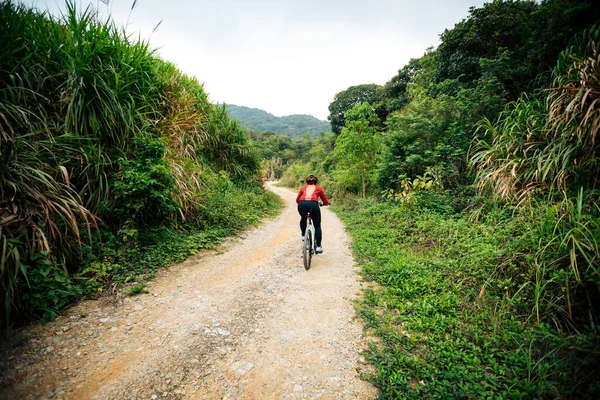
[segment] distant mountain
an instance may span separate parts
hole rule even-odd
[[[329,122],[320,120],[310,115],[292,115],[281,117],[277,117],[265,111],[259,109],[227,104],[226,106],[230,116],[238,121],[244,128],[260,132],[267,132],[282,133],[294,138],[302,137],[305,133],[309,133],[311,137],[316,137],[322,132],[330,132],[330,126]]]

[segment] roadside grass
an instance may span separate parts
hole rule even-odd
[[[594,392],[599,387],[573,388],[573,376],[582,373],[569,361],[583,357],[581,349],[594,347],[582,336],[568,336],[555,330],[545,323],[535,324],[528,320],[531,309],[521,290],[512,290],[511,282],[493,272],[499,260],[511,260],[519,246],[519,226],[509,216],[498,215],[485,221],[472,222],[465,215],[434,211],[426,208],[402,208],[395,204],[369,199],[355,199],[334,208],[344,222],[353,239],[353,251],[366,279],[378,283],[365,291],[362,299],[357,306],[357,312],[364,319],[366,332],[375,338],[367,351],[367,359],[378,368],[376,374],[365,377],[379,387],[381,399],[405,399],[560,398],[585,391]]]
[[[30,276],[28,284],[20,288],[24,298],[29,304],[29,319],[40,319],[43,324],[57,317],[62,310],[83,296],[94,297],[117,291],[133,296],[146,292],[146,282],[156,277],[157,271],[183,261],[203,250],[216,248],[224,239],[252,226],[258,225],[265,217],[275,217],[284,205],[279,197],[270,191],[244,191],[234,186],[230,186],[209,191],[204,200],[205,208],[197,219],[184,225],[158,226],[141,229],[120,230],[120,236],[107,229],[93,233],[92,241],[84,240],[82,251],[85,256],[76,274],[69,276],[59,267],[45,260],[47,267],[38,274]],[[57,282],[62,282],[62,286],[57,288]]]
[[[250,226],[256,226],[266,217],[273,217],[278,215],[283,206],[281,199],[270,191],[255,193],[244,192],[233,187],[227,190],[213,193],[206,200],[206,204],[211,206],[205,211],[202,220],[206,226],[189,224],[177,228],[164,226],[156,227],[135,235],[130,241],[105,233],[102,237],[109,237],[108,243],[94,248],[101,248],[100,252],[90,253],[85,261],[85,265],[78,277],[85,288],[85,293],[90,294],[102,292],[110,284],[115,283],[131,296],[143,293],[146,287],[145,282],[154,278],[158,270],[183,261],[203,250],[214,249],[225,239]]]

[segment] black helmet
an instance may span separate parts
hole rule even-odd
[[[306,179],[306,183],[309,184],[317,184],[318,180],[318,178],[312,174],[310,174]]]

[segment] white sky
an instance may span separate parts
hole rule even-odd
[[[108,7],[101,1],[76,0],[78,4],[92,4],[103,12],[110,12],[117,25],[128,25],[128,31],[149,40],[151,47],[157,49],[161,57],[175,64],[186,74],[194,75],[202,82],[212,101],[262,109],[277,116],[296,114],[309,114],[323,120],[329,115],[328,108],[336,93],[354,85],[372,83],[383,84],[390,79],[412,58],[419,58],[428,47],[439,45],[439,35],[466,17],[470,6],[481,6],[485,0],[199,0],[138,0],[135,9],[129,14],[134,0],[111,0]],[[65,8],[62,0],[22,0],[42,10],[48,9],[53,13]],[[157,31],[151,31],[162,20]]]

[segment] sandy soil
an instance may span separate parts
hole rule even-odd
[[[101,301],[85,301],[68,310],[64,316],[49,324],[30,328],[26,331],[32,338],[26,345],[6,351],[1,362],[0,398],[11,399],[330,399],[367,399],[376,397],[377,391],[359,378],[357,370],[364,368],[360,354],[364,341],[359,321],[355,320],[352,299],[359,294],[360,282],[348,244],[349,240],[340,221],[328,209],[323,208],[324,253],[313,258],[312,268],[307,272],[302,265],[301,244],[294,193],[282,188],[272,187],[287,203],[281,216],[228,241],[216,251],[205,252],[161,273],[148,287],[149,293],[126,299],[115,306]]]

